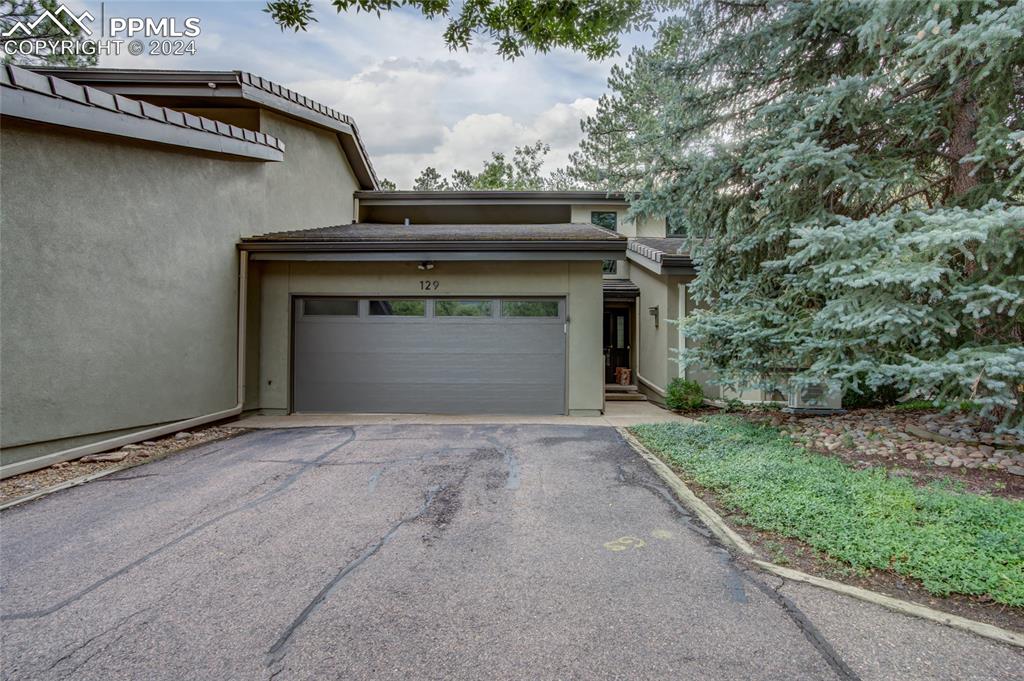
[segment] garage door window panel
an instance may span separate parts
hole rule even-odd
[[[340,298],[311,298],[303,300],[302,311],[305,317],[352,317],[359,315],[359,301],[354,299]]]
[[[369,316],[374,317],[394,317],[413,318],[426,316],[426,300],[422,299],[374,299],[369,301]]]
[[[477,319],[493,317],[494,305],[492,300],[466,300],[443,299],[434,301],[434,316],[440,318]]]
[[[510,319],[527,319],[538,320],[544,318],[556,320],[560,317],[560,302],[553,300],[502,300],[501,305],[501,316]]]

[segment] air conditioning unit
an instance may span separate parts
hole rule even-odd
[[[788,413],[803,414],[832,414],[843,413],[841,393],[837,391],[829,391],[827,386],[823,384],[814,384],[797,387],[790,386],[787,408],[783,410]]]

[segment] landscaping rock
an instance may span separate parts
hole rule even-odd
[[[193,435],[187,431],[182,431],[175,434],[174,437],[175,440],[182,440],[190,438]]]
[[[1024,476],[1024,467],[1020,466],[1008,466],[1006,469],[1007,472],[1013,475],[1020,476]]]
[[[119,462],[123,460],[128,456],[129,452],[121,450],[118,451],[85,456],[78,460],[83,463],[115,462]]]

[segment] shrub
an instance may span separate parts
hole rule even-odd
[[[666,399],[666,403],[669,408],[681,410],[696,409],[702,406],[704,398],[702,389],[696,381],[679,378],[675,378],[670,383],[667,390]]]
[[[868,386],[863,377],[859,377],[856,385],[847,389],[844,393],[842,399],[842,406],[848,409],[885,407],[895,405],[904,392],[892,385]]]

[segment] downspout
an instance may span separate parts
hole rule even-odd
[[[109,439],[36,457],[28,460],[0,467],[0,479],[46,467],[54,464],[116,449],[124,446],[160,437],[235,416],[241,413],[245,397],[245,341],[247,300],[248,252],[240,251],[239,258],[238,325],[236,338],[237,346],[237,363],[236,404],[231,408],[175,422],[165,424]]]

